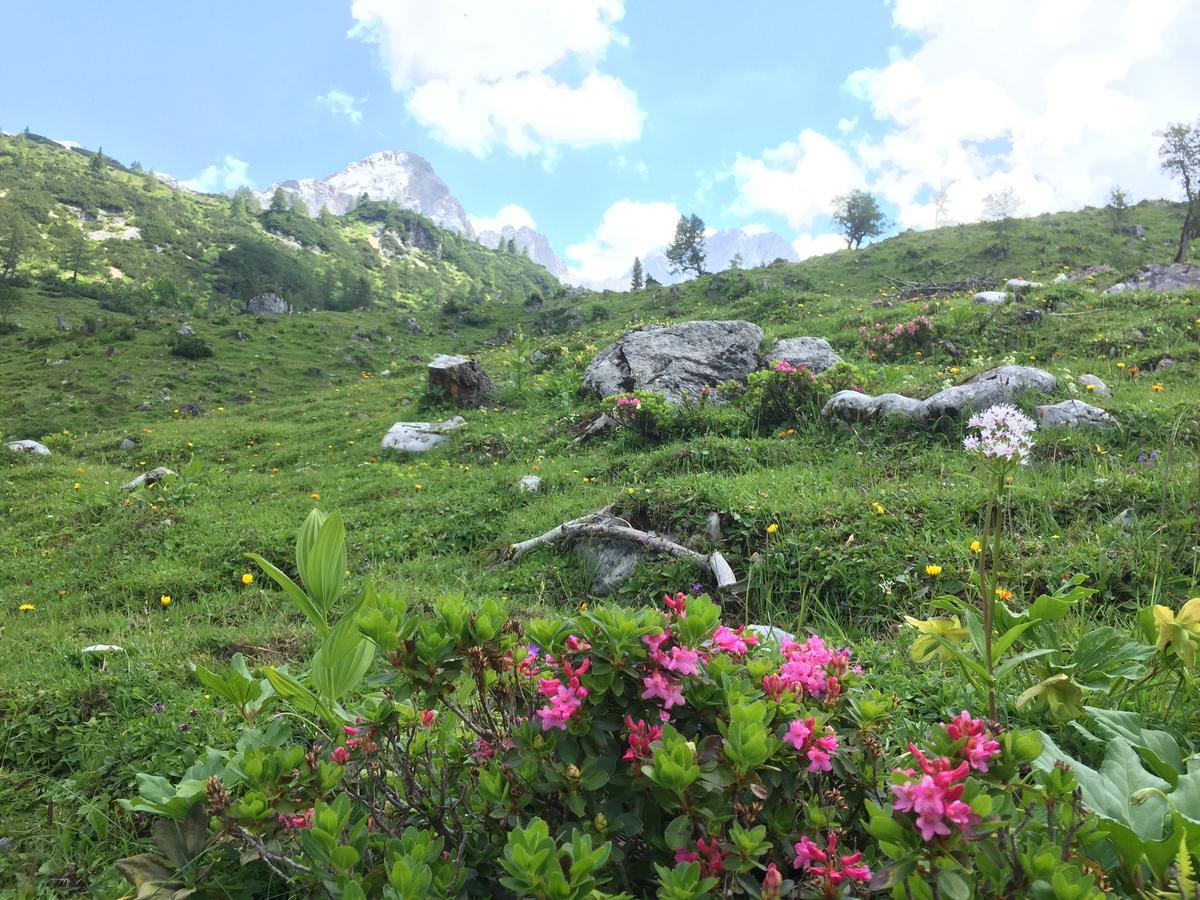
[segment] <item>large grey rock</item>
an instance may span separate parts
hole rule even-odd
[[[247,303],[247,312],[254,315],[272,316],[285,315],[292,312],[292,307],[280,296],[272,292],[268,292],[256,296]]]
[[[179,328],[176,333],[180,336],[189,337],[197,335],[194,329],[190,324],[185,322]]]
[[[382,449],[405,453],[420,453],[425,452],[447,441],[446,433],[452,431],[465,425],[465,420],[459,415],[440,423],[412,422],[396,422],[382,439]]]
[[[1005,285],[1006,289],[1018,293],[1026,291],[1038,289],[1044,286],[1041,282],[1030,281],[1022,278],[1014,278],[1006,280]]]
[[[522,477],[517,484],[517,490],[521,493],[539,493],[540,489],[541,479],[539,475],[529,474]]]
[[[964,413],[979,412],[999,403],[1011,403],[1017,396],[1032,390],[1050,394],[1058,387],[1056,378],[1044,370],[1023,366],[1003,366],[979,374],[967,383],[943,390],[924,401],[924,417],[930,420],[945,417],[955,418]]]
[[[51,451],[44,445],[36,441],[30,440],[18,440],[5,443],[5,446],[9,451],[25,453],[41,456],[47,456],[51,455]]]
[[[652,328],[628,333],[598,354],[586,368],[582,388],[598,396],[604,397],[635,390],[659,391],[671,402],[680,402],[684,396],[698,397],[704,388],[712,388],[729,381],[744,381],[749,373],[757,368],[762,332],[758,326],[745,321],[694,321],[663,328]]]
[[[781,646],[786,643],[796,643],[796,638],[794,634],[776,626],[753,623],[747,625],[745,630],[757,636],[762,643]]]
[[[133,439],[126,437],[120,443],[118,449],[126,451],[137,449],[138,445]]]
[[[606,596],[616,590],[632,573],[643,555],[639,544],[627,541],[603,538],[591,538],[576,542],[572,551],[580,557],[591,576],[590,593],[595,596]],[[617,525],[617,520],[608,520]]]
[[[62,315],[56,315],[56,326],[59,331],[65,332],[70,330],[70,328]]]
[[[833,349],[826,339],[818,337],[802,336],[794,338],[782,339],[775,342],[766,358],[767,365],[780,361],[785,361],[793,366],[805,366],[813,372],[821,372],[844,360]]]
[[[820,415],[849,422],[866,421],[898,416],[921,422],[933,421],[942,418],[956,418],[965,413],[978,412],[998,403],[1011,403],[1017,396],[1030,390],[1052,393],[1057,386],[1057,381],[1051,374],[1039,369],[1021,366],[1005,366],[984,372],[964,384],[945,389],[922,401],[896,394],[884,394],[877,397],[853,391],[839,391],[824,406]]]
[[[972,299],[977,304],[993,306],[1000,305],[1006,302],[1010,299],[1010,294],[1005,291],[982,291],[974,294]]]
[[[1043,427],[1086,428],[1099,429],[1115,428],[1119,424],[1113,416],[1101,409],[1078,400],[1071,399],[1050,405],[1038,406],[1035,410],[1039,424]]]
[[[429,388],[443,391],[460,407],[476,407],[495,393],[496,386],[478,362],[463,357],[437,354],[427,368]]]
[[[820,414],[825,417],[832,417],[848,422],[869,421],[897,416],[921,421],[923,417],[921,401],[893,393],[874,396],[851,390],[843,390],[833,395],[823,408]]]
[[[1114,285],[1103,293],[1111,296],[1133,290],[1147,290],[1167,292],[1200,289],[1200,265],[1179,263],[1170,265],[1158,264],[1150,264],[1134,275]]]
[[[162,481],[169,477],[173,477],[177,474],[172,470],[166,467],[157,467],[149,471],[141,474],[126,484],[122,486],[122,491],[131,491],[143,486],[149,486]]]
[[[1059,284],[1068,282],[1070,279],[1068,275],[1064,272],[1059,272],[1052,281],[1052,284]]]
[[[1090,395],[1107,398],[1111,396],[1111,391],[1105,382],[1096,375],[1086,373],[1079,376],[1077,380]]]

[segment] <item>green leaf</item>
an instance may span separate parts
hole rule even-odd
[[[359,683],[370,667],[374,657],[374,644],[360,633],[352,614],[341,618],[314,655],[310,668],[310,677],[317,694],[323,699],[334,702]]]
[[[1020,623],[1014,626],[1004,633],[993,645],[993,660],[998,661],[1003,655],[1024,632],[1035,624],[1033,621]]]
[[[289,601],[307,617],[318,629],[322,635],[328,634],[329,630],[325,615],[313,601],[289,576],[257,554],[248,553],[244,555],[254,562],[282,588]]]
[[[970,900],[971,894],[970,886],[960,873],[952,869],[944,869],[937,874],[937,882],[940,894],[948,900]]]
[[[664,831],[664,839],[669,849],[675,851],[682,849],[689,841],[692,831],[692,823],[686,815],[681,815],[672,820]]]
[[[325,619],[336,600],[344,580],[346,560],[344,541],[345,534],[344,523],[339,513],[329,515],[322,525],[307,560],[307,576],[302,578],[304,586]]]
[[[296,552],[297,570],[302,582],[306,585],[310,584],[309,567],[309,562],[312,550],[316,543],[319,533],[327,518],[326,514],[318,508],[313,508],[298,532],[296,544]]]
[[[298,709],[309,714],[318,716],[327,721],[337,721],[338,717],[322,703],[318,696],[290,675],[269,665],[264,670],[264,674],[279,695],[289,701]]]

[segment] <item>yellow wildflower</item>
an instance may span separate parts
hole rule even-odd
[[[310,499],[317,502],[320,498],[320,494],[314,490],[310,495]]]
[[[925,567],[925,575],[932,577],[939,577],[943,570],[943,566],[936,564],[930,564]]]
[[[879,515],[883,515],[886,511],[884,507],[877,501],[873,501],[871,504],[872,509]]]
[[[982,551],[982,543],[978,540],[973,540],[970,544],[970,551],[977,554]]]
[[[1160,383],[1152,384],[1151,390],[1154,392],[1161,392],[1165,390],[1164,386]]]
[[[771,523],[766,530],[767,534],[774,534],[778,532],[779,528],[778,523]]]
[[[246,572],[241,576],[241,580],[242,584],[248,586],[252,584],[254,580],[254,574]]]
[[[1012,599],[1014,595],[1012,591],[997,587],[995,590],[995,594],[1000,600],[1007,601]]]
[[[164,608],[168,607],[172,604],[172,599],[169,595],[165,595],[160,596],[160,605]]]
[[[28,612],[33,611],[37,608],[34,604],[28,603],[23,603],[17,608],[21,612]]]

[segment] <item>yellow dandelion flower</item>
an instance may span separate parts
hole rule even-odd
[[[172,599],[169,595],[165,595],[160,596],[160,605],[164,608],[168,607],[172,604]]]
[[[30,612],[36,610],[36,605],[29,603],[23,603],[17,608],[21,612]]]
[[[248,572],[241,575],[241,581],[243,585],[249,585],[253,584],[254,580],[254,575]]]
[[[73,485],[73,489],[78,490],[81,488],[81,483],[77,482],[76,481]]]
[[[995,595],[1001,600],[1006,601],[1011,600],[1014,595],[1012,591],[997,587],[995,590]]]
[[[871,504],[872,509],[879,515],[883,515],[886,511],[884,507],[877,501],[873,501]]]
[[[310,495],[310,499],[317,502],[320,498],[320,494],[314,490]]]
[[[774,534],[778,532],[779,528],[778,523],[771,523],[766,530],[767,534]]]
[[[973,540],[970,544],[969,548],[971,552],[977,554],[982,551],[982,543],[978,540]]]
[[[932,577],[939,577],[943,570],[942,565],[930,564],[925,567],[925,575]]]

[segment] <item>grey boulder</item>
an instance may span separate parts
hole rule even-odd
[[[851,390],[843,390],[833,395],[823,408],[821,414],[825,417],[832,417],[848,422],[869,421],[897,416],[917,420],[922,418],[922,401],[892,393],[875,396]]]
[[[1115,295],[1134,290],[1148,290],[1166,292],[1200,289],[1200,265],[1178,263],[1174,264],[1150,264],[1134,275],[1114,285],[1103,293],[1109,295]]]
[[[1050,405],[1038,406],[1035,410],[1040,426],[1047,427],[1107,429],[1117,427],[1119,422],[1106,411],[1078,400],[1071,399]]]
[[[777,340],[765,358],[768,366],[777,361],[784,361],[795,367],[804,366],[816,373],[822,372],[843,361],[825,338],[806,336]]]
[[[166,467],[156,467],[156,468],[141,474],[126,484],[122,486],[122,491],[131,491],[143,486],[149,486],[161,482],[167,478],[177,475],[174,471]]]
[[[541,478],[533,473],[522,477],[517,484],[517,490],[521,493],[540,493]]]
[[[976,304],[993,306],[1000,305],[1006,302],[1010,299],[1010,295],[1005,291],[982,291],[974,294],[972,299]]]
[[[179,328],[176,333],[179,336],[187,337],[196,336],[196,332],[190,324],[185,322]]]
[[[391,450],[402,453],[423,453],[447,441],[446,433],[464,426],[466,421],[458,415],[441,423],[411,422],[396,422],[383,437],[381,445],[383,450]]]
[[[576,542],[572,551],[580,557],[591,577],[589,592],[595,596],[605,596],[612,593],[630,576],[642,557],[641,547],[634,542],[608,538],[589,538]],[[608,518],[599,520],[600,524],[622,524],[618,520]]]
[[[1108,398],[1111,397],[1111,391],[1104,381],[1096,375],[1086,373],[1080,375],[1077,380],[1084,388],[1089,393],[1095,396]]]
[[[1009,290],[1019,293],[1025,291],[1038,289],[1044,286],[1041,282],[1030,281],[1022,278],[1012,278],[1005,281],[1005,287]]]
[[[137,449],[138,445],[133,439],[126,437],[120,443],[118,449],[127,451]]]
[[[758,366],[758,349],[763,337],[760,327],[751,323],[736,321],[695,321],[662,328],[652,328],[628,333],[595,356],[584,373],[583,389],[601,398],[635,390],[659,392],[671,402],[681,402],[685,396],[699,397],[705,388],[713,388],[730,381],[743,381]]]
[[[39,442],[31,440],[18,440],[5,443],[5,446],[9,451],[25,453],[40,456],[47,456],[51,455],[51,451],[44,445]]]
[[[492,380],[477,361],[458,356],[437,354],[427,367],[428,384],[431,389],[442,391],[460,407],[476,407],[495,393],[496,387]]]
[[[272,316],[285,315],[292,312],[292,307],[280,296],[272,292],[267,292],[256,296],[247,303],[247,312],[253,315]]]

